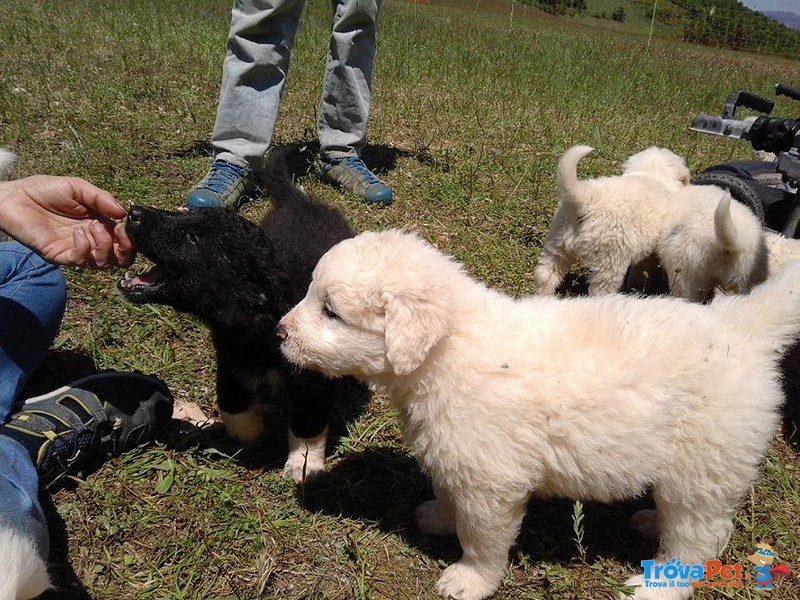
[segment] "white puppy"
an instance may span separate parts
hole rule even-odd
[[[669,281],[670,294],[697,302],[710,300],[717,289],[727,293],[746,293],[768,277],[768,254],[763,227],[751,210],[733,199],[727,191],[713,185],[690,185],[679,191],[670,201],[672,216],[666,231],[658,243],[657,255]]]
[[[0,181],[7,181],[11,179],[14,173],[17,155],[6,149],[0,147]]]
[[[318,263],[306,297],[283,318],[277,332],[289,361],[334,376],[354,375],[388,396],[402,419],[406,443],[431,479],[437,500],[422,504],[415,514],[421,531],[439,535],[457,533],[464,556],[445,570],[436,587],[440,595],[466,600],[486,599],[499,587],[530,496],[563,497],[604,502],[633,498],[651,488],[657,505],[660,546],[656,560],[704,563],[726,547],[739,499],[750,489],[777,424],[782,395],[775,361],[800,330],[800,264],[755,288],[749,295],[720,297],[707,306],[666,297],[643,299],[618,294],[597,298],[509,297],[471,279],[458,264],[412,233],[368,232],[334,246]],[[687,598],[692,588],[654,589],[642,586],[635,593],[636,600]]]
[[[619,292],[629,266],[643,260],[653,253],[670,213],[668,198],[690,182],[691,175],[684,159],[667,149],[651,147],[630,157],[624,165],[622,175],[579,180],[576,173],[578,161],[594,150],[588,146],[573,146],[562,156],[558,169],[560,201],[535,272],[538,294],[553,295],[572,266],[579,264],[588,270],[589,295],[607,294]]]
[[[800,260],[800,240],[793,238],[788,238],[778,233],[768,230],[765,233],[765,239],[768,250],[768,262],[769,274],[771,275],[780,270],[783,266],[792,262]]]

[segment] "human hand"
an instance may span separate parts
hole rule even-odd
[[[54,264],[95,268],[126,267],[133,263],[136,251],[122,223],[116,223],[113,219],[123,219],[127,214],[110,193],[80,178],[37,175],[31,177],[0,183],[0,228],[21,243],[29,247]]]

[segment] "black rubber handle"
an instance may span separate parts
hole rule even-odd
[[[768,99],[753,93],[745,91],[740,91],[736,103],[737,105],[752,109],[764,113],[769,114],[774,107],[774,102]]]
[[[775,87],[776,95],[784,95],[795,100],[800,100],[800,89],[794,87],[784,83],[778,83]]]

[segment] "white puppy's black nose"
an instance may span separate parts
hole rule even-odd
[[[275,330],[275,334],[280,340],[284,340],[288,338],[288,331],[284,326],[283,324],[278,324]]]

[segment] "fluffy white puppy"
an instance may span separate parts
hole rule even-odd
[[[485,599],[499,587],[530,496],[560,497],[609,502],[635,497],[651,488],[657,505],[660,546],[656,560],[700,563],[719,554],[728,541],[739,499],[750,489],[779,420],[777,409],[783,400],[775,361],[800,330],[800,266],[793,266],[746,295],[719,297],[706,306],[666,297],[644,299],[620,295],[563,299],[538,296],[516,300],[471,279],[460,265],[412,233],[389,231],[365,233],[332,247],[318,263],[306,297],[283,318],[277,330],[285,356],[294,363],[333,376],[355,375],[391,399],[402,420],[406,442],[433,484],[436,498],[416,510],[418,528],[431,535],[457,534],[464,556],[444,571],[436,586],[440,595],[465,600]],[[642,586],[635,593],[636,600],[688,598],[692,588],[655,589]]]
[[[594,149],[588,146],[574,146],[565,152],[558,165],[559,203],[535,272],[538,294],[553,295],[572,266],[579,264],[588,270],[589,294],[595,295],[619,292],[629,266],[645,259],[654,252],[670,213],[668,198],[690,182],[691,175],[684,159],[667,149],[651,147],[630,157],[624,165],[622,175],[583,180],[577,179],[577,163]]]
[[[15,154],[8,150],[0,147],[0,181],[7,181],[12,178],[15,170],[16,160],[17,158]]]
[[[23,537],[13,528],[0,523],[0,598],[7,600],[29,600],[37,597],[52,587],[46,565],[39,556],[39,552],[30,539]]]
[[[669,226],[657,245],[657,255],[668,278],[671,294],[697,302],[710,300],[717,289],[727,293],[746,293],[768,277],[768,254],[764,230],[759,220],[750,209],[733,199],[731,195],[720,187],[709,185],[690,185],[677,192],[670,201],[672,214]]]

